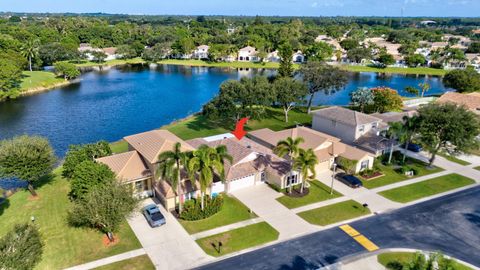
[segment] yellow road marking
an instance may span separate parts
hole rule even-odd
[[[364,236],[363,235],[359,235],[355,237],[352,237],[360,244],[364,247],[370,252],[374,251],[379,249],[379,247],[377,246],[372,242]]]
[[[360,235],[360,233],[349,225],[347,224],[345,225],[343,225],[339,227],[341,229],[346,233],[352,237],[354,237]]]

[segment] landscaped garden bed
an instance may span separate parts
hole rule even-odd
[[[324,226],[327,225],[343,221],[370,214],[370,210],[366,207],[357,202],[352,200],[348,200],[343,202],[337,203],[314,209],[299,213],[297,214],[303,219],[312,224]]]
[[[470,185],[475,183],[475,181],[469,178],[456,174],[450,174],[408,185],[401,187],[384,191],[379,193],[381,195],[393,201],[404,203],[416,200],[451,190],[465,186]]]
[[[196,240],[199,246],[208,254],[216,257],[238,251],[270,242],[278,239],[279,233],[266,222],[262,222],[250,225],[211,236]]]
[[[276,200],[285,206],[290,209],[297,208],[306,205],[335,198],[342,196],[342,195],[334,190],[333,194],[330,194],[330,188],[325,185],[316,179],[315,181],[309,182],[310,186],[308,189],[308,194],[301,196],[297,196],[288,194],[288,190],[282,191],[285,195],[276,199]]]
[[[250,219],[257,216],[252,212],[236,198],[224,194],[223,199],[223,204],[220,211],[210,217],[194,221],[190,221],[181,219],[178,219],[180,223],[185,229],[188,233],[193,234],[204,231],[223,226],[231,224]]]
[[[406,157],[405,162],[402,162],[403,158],[402,154],[399,152],[395,152],[390,164],[388,164],[388,154],[384,157],[383,162],[379,160],[375,162],[374,171],[383,174],[383,176],[378,176],[374,178],[366,178],[360,175],[360,179],[361,179],[365,188],[371,189],[419,177],[439,172],[444,170],[436,166],[428,167],[426,163],[419,160],[408,157]],[[409,172],[414,175],[408,175]]]

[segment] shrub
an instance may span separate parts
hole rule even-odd
[[[7,233],[4,237],[0,239],[0,269],[17,269],[22,270],[33,269],[40,260],[43,252],[43,244],[40,237],[40,234],[36,226],[29,224],[18,224],[14,226],[13,230]]]
[[[205,196],[204,200],[205,206],[203,212],[201,209],[201,199],[194,199],[186,201],[183,206],[184,207],[182,213],[180,213],[180,218],[184,220],[191,221],[199,220],[207,218],[215,214],[221,210],[223,205],[223,197],[220,195],[213,197],[213,198],[209,196]]]

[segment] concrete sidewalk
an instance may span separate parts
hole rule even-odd
[[[117,262],[133,258],[146,254],[145,250],[143,248],[139,249],[123,253],[109,257],[94,261],[84,264],[68,268],[65,270],[87,270],[114,263]]]

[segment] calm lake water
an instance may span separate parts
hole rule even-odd
[[[209,101],[218,91],[219,86],[223,81],[258,74],[269,76],[275,72],[270,70],[245,70],[161,65],[149,68],[140,66],[115,68],[109,70],[88,72],[81,76],[80,82],[59,89],[6,102],[0,103],[0,139],[22,134],[34,134],[48,137],[59,156],[63,156],[69,145],[92,142],[100,140],[116,141],[125,136],[153,129],[185,117],[200,110],[203,104]],[[393,75],[382,75],[374,73],[357,73],[350,75],[350,81],[345,89],[329,95],[317,94],[315,98],[315,104],[341,105],[348,104],[350,92],[360,87],[388,86],[398,90],[402,95],[409,96],[402,90],[407,86],[415,86],[422,82],[428,82],[432,87],[428,94],[439,94],[446,90],[440,79],[436,77]]]

